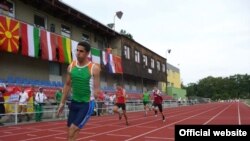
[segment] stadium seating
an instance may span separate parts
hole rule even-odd
[[[0,82],[6,82],[8,84],[13,85],[28,86],[34,86],[49,87],[63,87],[63,83],[59,81],[55,81],[39,80],[26,78],[20,77],[8,76],[6,80],[4,79],[0,79]]]

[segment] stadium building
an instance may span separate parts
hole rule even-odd
[[[173,99],[178,100],[183,100],[187,99],[186,94],[186,90],[181,88],[181,81],[180,72],[179,68],[168,63],[167,64],[167,75],[168,73],[167,80],[168,80],[167,87],[167,92],[171,97],[172,95]]]
[[[151,50],[125,35],[119,33],[89,16],[65,4],[58,0],[0,0],[0,54],[0,81],[12,85],[27,85],[42,86],[51,89],[58,87],[62,87],[65,80],[65,76],[68,64],[75,59],[74,53],[77,43],[82,40],[88,40],[92,47],[90,59],[101,66],[101,89],[113,94],[116,84],[122,84],[132,99],[139,96],[145,88],[150,90],[156,85],[165,92],[167,91],[163,84],[166,84],[167,79],[166,64],[166,58],[162,57]]]

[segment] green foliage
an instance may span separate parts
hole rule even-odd
[[[246,74],[244,75],[236,74],[236,75],[223,78],[221,77],[217,77],[217,78],[210,76],[203,79],[199,80],[197,84],[195,83],[191,83],[186,87],[187,93],[187,97],[192,97],[196,96],[201,97],[210,98],[213,100],[221,100],[232,99],[236,99],[240,98],[241,99],[245,99],[250,98],[250,76]]]
[[[121,34],[131,39],[133,39],[133,36],[129,33],[126,32],[126,30],[121,29],[120,34]]]

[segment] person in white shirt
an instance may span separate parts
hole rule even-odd
[[[31,120],[30,119],[29,115],[27,113],[27,105],[29,98],[28,93],[24,91],[24,89],[23,87],[20,93],[19,91],[19,98],[18,113],[19,113],[18,116],[18,121],[21,122],[23,117],[24,114],[27,118],[27,121]]]
[[[35,119],[38,123],[38,121],[42,121],[43,109],[43,105],[45,104],[45,100],[47,100],[47,96],[44,94],[43,90],[44,89],[40,87],[38,92],[36,93],[35,98],[35,113],[36,111],[35,115]]]

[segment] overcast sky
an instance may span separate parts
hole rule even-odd
[[[116,11],[122,11],[123,15],[121,19],[115,18],[115,30],[118,32],[123,29],[130,33],[137,42],[150,49],[163,57],[167,57],[168,63],[172,64],[180,69],[181,79],[184,84],[192,83],[209,76],[218,77],[227,77],[236,74],[250,74],[250,0],[62,0],[72,7],[78,10],[105,25],[114,22],[114,16]],[[170,54],[165,53],[168,48],[172,50]]]

